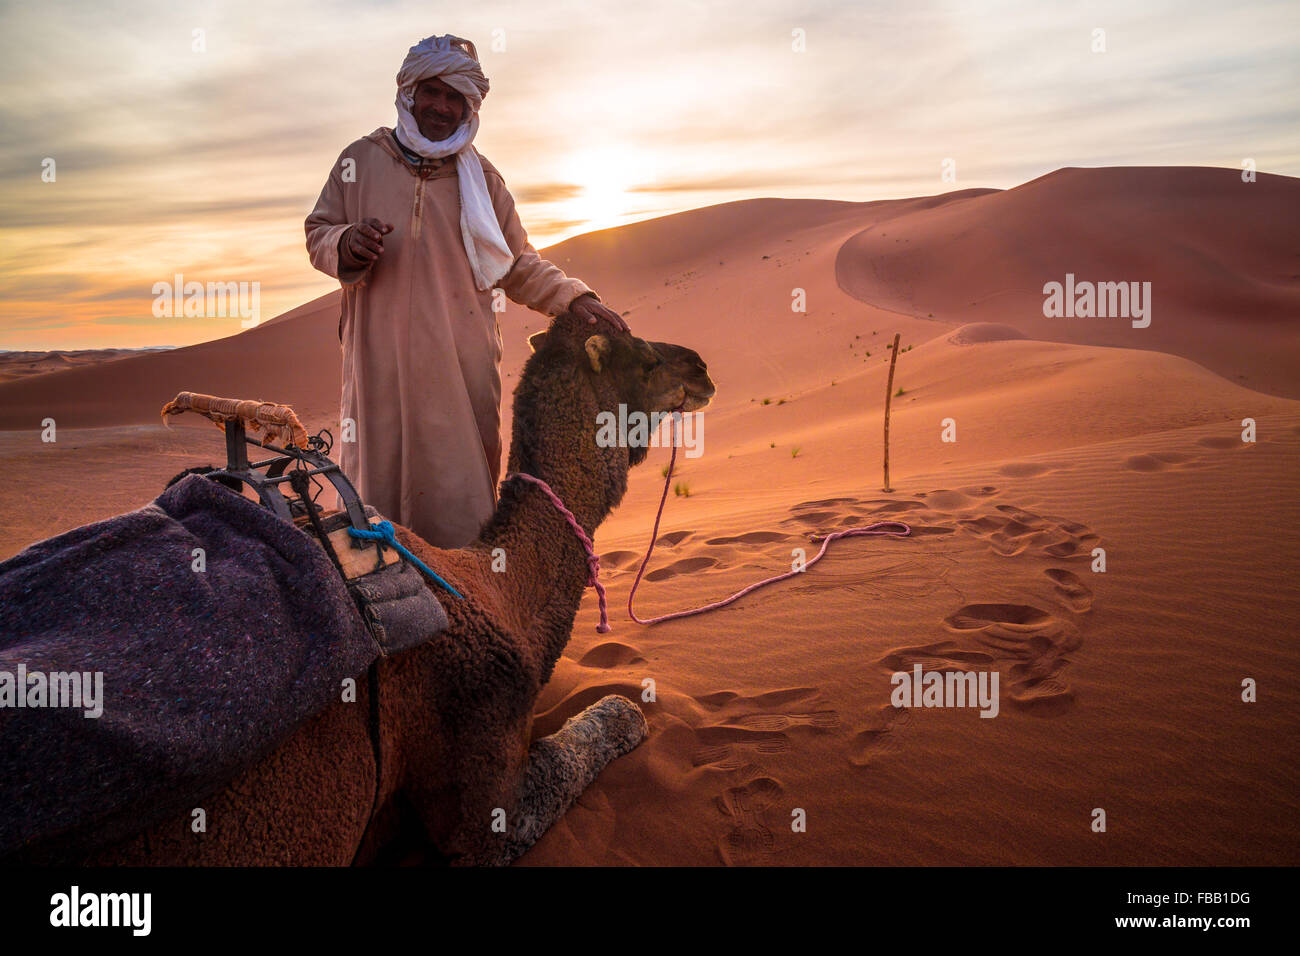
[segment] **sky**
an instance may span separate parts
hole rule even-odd
[[[860,201],[926,195],[972,187],[1010,188],[1063,166],[1256,164],[1260,171],[1300,177],[1300,2],[1242,2],[1005,2],[688,0],[630,4],[623,0],[477,0],[473,3],[239,0],[0,1],[0,349],[30,350],[194,344],[239,332],[241,317],[155,315],[155,282],[257,282],[260,318],[269,319],[338,286],[308,263],[302,224],[341,149],[365,133],[394,123],[395,75],[409,47],[425,36],[448,33],[474,40],[490,83],[475,144],[501,171],[536,247],[587,231],[738,199],[775,196]]]

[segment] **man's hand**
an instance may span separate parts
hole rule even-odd
[[[568,309],[575,315],[588,320],[589,324],[595,324],[601,319],[611,324],[616,330],[623,332],[630,332],[630,328],[619,314],[606,306],[592,295],[585,293],[573,300]]]
[[[376,261],[383,252],[382,236],[393,230],[393,226],[376,218],[368,218],[346,230],[340,243],[340,251],[347,264],[353,268],[362,268]]]

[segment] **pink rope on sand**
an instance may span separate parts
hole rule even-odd
[[[852,536],[873,535],[904,537],[911,535],[911,527],[901,522],[880,522],[867,526],[846,529],[824,535],[812,535],[813,539],[824,538],[821,549],[803,568],[763,579],[722,600],[698,607],[678,611],[647,619],[641,619],[634,613],[633,600],[658,538],[658,530],[675,464],[676,452],[676,413],[674,413],[670,460],[665,479],[664,488],[652,532],[651,540],[629,595],[627,608],[629,616],[635,622],[644,625],[651,625],[670,620],[694,615],[726,606],[759,588],[801,574],[822,558],[833,540]],[[896,531],[882,530],[891,525],[902,530]]]
[[[854,536],[883,536],[908,537],[912,529],[903,522],[887,521],[825,534],[812,534],[812,540],[824,539],[821,549],[803,568],[763,579],[720,601],[647,619],[641,619],[634,613],[633,600],[658,538],[658,531],[676,459],[676,415],[682,411],[680,406],[672,414],[671,455],[661,499],[653,526],[651,540],[629,595],[627,608],[629,616],[636,623],[648,626],[669,620],[690,616],[726,606],[759,588],[801,574],[822,558],[833,540]],[[606,592],[599,579],[599,560],[592,541],[571,512],[545,481],[530,474],[511,472],[505,478],[521,478],[541,488],[565,518],[587,553],[588,585],[597,589],[600,614],[600,622],[595,629],[600,633],[609,633]],[[884,530],[891,526],[902,530]]]

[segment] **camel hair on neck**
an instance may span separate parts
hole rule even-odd
[[[159,820],[133,837],[108,846],[62,845],[35,848],[26,861],[103,865],[338,865],[428,860],[464,865],[508,864],[535,843],[566,811],[610,761],[636,748],[649,730],[638,704],[615,694],[597,700],[547,737],[532,739],[534,706],[569,638],[589,575],[586,551],[547,495],[529,481],[503,481],[497,508],[473,543],[462,549],[437,549],[399,525],[397,539],[463,595],[461,600],[438,590],[450,626],[424,645],[376,662],[370,680],[358,679],[354,700],[337,702],[304,724],[290,738],[203,802],[204,832],[196,832],[194,811]],[[645,460],[647,447],[597,442],[598,414],[625,408],[646,414],[704,409],[715,391],[704,362],[690,348],[602,331],[567,313],[529,339],[532,350],[515,391],[509,468],[547,481],[590,537],[624,497],[629,469]]]

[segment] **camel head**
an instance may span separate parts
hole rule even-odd
[[[619,405],[623,405],[627,413],[640,412],[648,417],[657,412],[666,413],[679,408],[687,412],[703,409],[708,405],[716,389],[707,372],[706,364],[694,350],[676,344],[644,340],[634,335],[596,327],[566,315],[557,318],[548,330],[536,333],[528,339],[533,352],[551,351],[566,352],[578,373],[590,384],[600,410],[617,414]],[[647,447],[630,447],[630,465],[640,464],[646,456]]]
[[[532,352],[515,393],[515,423],[509,470],[521,470],[571,486],[564,492],[572,496],[594,492],[588,511],[599,519],[620,501],[626,489],[627,469],[644,461],[649,451],[644,444],[599,447],[597,440],[598,418],[604,413],[631,415],[636,411],[653,420],[680,407],[684,411],[697,411],[707,406],[716,390],[698,353],[680,345],[645,340],[630,333],[590,324],[587,320],[567,313],[555,318],[548,329],[528,338]],[[570,481],[563,473],[568,461],[578,469]]]

